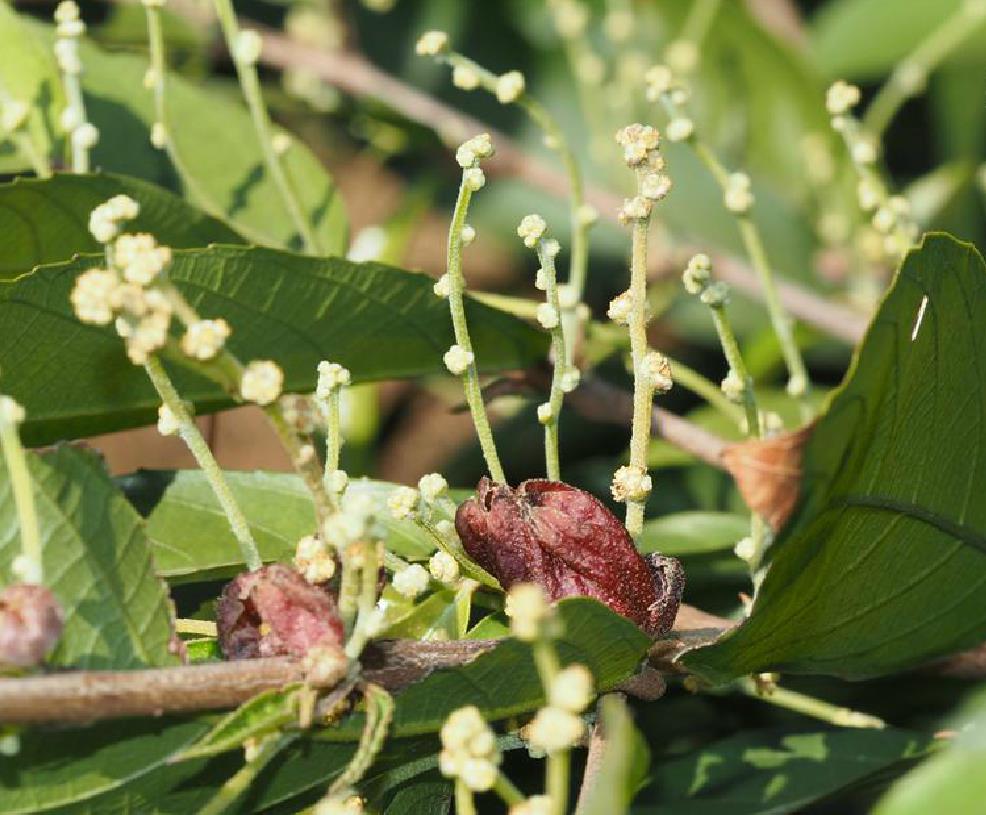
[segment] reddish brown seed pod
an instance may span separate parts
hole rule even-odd
[[[641,556],[623,524],[595,496],[561,482],[529,479],[515,488],[493,483],[486,477],[479,482],[476,496],[460,505],[454,523],[468,555],[497,578],[506,590],[518,583],[537,583],[552,601],[571,596],[591,596],[631,620],[655,637],[668,632],[674,623],[684,585],[684,574],[679,561],[659,555]]]
[[[312,647],[341,647],[344,636],[343,625],[333,597],[323,588],[309,583],[299,572],[283,564],[271,564],[256,571],[240,574],[224,588],[217,605],[217,623],[220,647],[227,659],[233,660],[272,656],[304,657]]]
[[[60,605],[50,590],[44,586],[27,584],[13,584],[0,591],[0,668],[29,668],[40,664],[57,643],[61,635],[64,619]]]

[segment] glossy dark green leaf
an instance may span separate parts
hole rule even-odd
[[[42,542],[45,579],[65,611],[65,627],[59,644],[49,660],[53,665],[100,669],[150,667],[174,664],[178,661],[168,648],[172,634],[168,596],[163,582],[154,574],[150,547],[140,518],[109,478],[96,455],[76,448],[63,447],[45,456],[28,453]],[[0,467],[0,570],[5,584],[11,579],[11,563],[20,550],[19,527],[6,467]]]
[[[285,391],[313,391],[318,361],[327,358],[348,366],[357,382],[446,372],[441,357],[453,341],[447,303],[433,294],[431,278],[374,263],[353,263],[340,258],[314,259],[275,250],[223,246],[176,252],[169,276],[202,316],[225,317],[234,329],[228,347],[243,359],[275,359],[285,371]],[[128,363],[121,341],[110,327],[83,326],[73,317],[68,300],[77,273],[100,262],[87,256],[69,264],[44,267],[11,283],[0,283],[0,361],[4,369],[4,388],[27,408],[28,418],[22,430],[27,443],[34,445],[154,422],[159,401],[144,372]],[[478,362],[487,371],[526,366],[546,354],[546,335],[517,319],[471,300],[467,312]],[[231,403],[217,385],[183,369],[174,374],[180,393],[203,414]]]
[[[649,748],[633,722],[632,715],[625,701],[617,695],[611,695],[603,698],[599,706],[599,714],[605,736],[605,747],[595,780],[579,809],[580,815],[624,815],[638,790],[646,781],[650,760]]]
[[[858,679],[899,670],[981,642],[986,634],[986,486],[986,375],[982,363],[986,350],[986,266],[975,248],[944,235],[931,235],[908,256],[872,324],[845,380],[817,425],[805,450],[800,504],[771,551],[772,562],[749,620],[715,644],[685,655],[685,664],[714,682],[764,670],[823,673]]]
[[[781,815],[801,811],[810,804],[921,753],[927,743],[926,737],[900,730],[844,729],[840,730],[804,732],[748,731],[713,743],[701,749],[659,765],[651,774],[649,785],[633,808],[634,815]]]
[[[89,214],[99,204],[118,194],[126,194],[140,203],[140,215],[126,226],[131,232],[152,232],[162,244],[175,248],[198,248],[214,243],[240,243],[238,235],[222,222],[208,216],[172,194],[152,184],[134,178],[101,173],[90,175],[59,174],[49,179],[17,179],[13,182],[0,185],[0,234],[4,235],[0,256],[0,280],[10,280],[30,271],[38,265],[67,261],[78,253],[98,253],[103,250],[88,231]]]

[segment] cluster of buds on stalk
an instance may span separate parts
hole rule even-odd
[[[83,68],[78,49],[78,42],[87,29],[81,18],[78,5],[72,0],[62,0],[56,8],[54,15],[57,38],[54,45],[54,52],[62,77],[68,103],[60,116],[60,126],[69,137],[73,159],[72,167],[75,172],[87,172],[89,168],[88,151],[95,146],[99,138],[99,131],[87,118],[80,80]]]

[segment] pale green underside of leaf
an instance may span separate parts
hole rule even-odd
[[[318,361],[326,358],[349,367],[356,382],[445,373],[441,357],[454,340],[446,301],[433,295],[431,278],[375,263],[355,263],[339,258],[314,259],[275,250],[223,246],[176,252],[169,276],[201,316],[226,318],[234,330],[228,346],[241,360],[273,359],[285,370],[285,392],[313,392]],[[4,370],[4,389],[26,406],[28,418],[22,429],[26,443],[36,445],[154,422],[160,402],[142,370],[128,363],[122,343],[111,328],[80,324],[71,312],[68,299],[77,273],[99,264],[100,258],[86,257],[69,264],[46,267],[0,287],[0,357]],[[466,306],[477,360],[484,371],[523,367],[546,356],[547,336],[508,314],[470,300]],[[232,404],[217,385],[181,368],[174,373],[179,392],[203,414]]]
[[[174,249],[204,247],[213,243],[240,243],[240,237],[222,222],[204,214],[175,195],[147,182],[125,176],[101,173],[89,175],[58,174],[47,180],[22,178],[0,185],[0,235],[4,235],[0,258],[0,281],[13,280],[40,265],[67,261],[77,254],[102,252],[102,246],[95,241],[88,229],[89,214],[97,206],[117,194],[127,194],[140,204],[140,214],[126,225],[129,232],[152,232],[159,242]]]
[[[772,550],[772,564],[749,620],[716,644],[685,655],[687,667],[716,682],[759,670],[824,673],[858,679],[899,670],[981,641],[986,635],[986,422],[986,331],[986,268],[976,249],[944,235],[931,235],[908,256],[866,336],[846,380],[815,429],[805,453],[801,504]],[[920,321],[921,302],[928,300]]]
[[[650,752],[646,742],[634,725],[632,714],[623,698],[615,694],[604,697],[599,704],[599,712],[605,740],[605,746],[597,773],[585,799],[580,802],[579,815],[624,815],[638,788],[646,783],[650,762]]]
[[[45,579],[65,610],[65,628],[59,644],[49,661],[52,665],[99,669],[151,667],[174,664],[178,661],[168,650],[171,635],[170,610],[164,585],[155,574],[150,550],[140,518],[111,482],[95,455],[65,446],[44,457],[28,454],[42,539]],[[0,467],[0,573],[5,583],[11,580],[11,562],[20,550],[19,528],[6,468]]]

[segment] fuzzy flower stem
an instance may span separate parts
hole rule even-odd
[[[864,119],[864,128],[875,137],[881,136],[902,105],[922,89],[928,75],[972,34],[979,30],[979,25],[986,16],[986,4],[966,0],[916,47],[914,51],[899,63],[867,109]]]
[[[462,266],[462,231],[465,223],[472,192],[464,177],[460,186],[450,226],[447,251],[447,272],[450,283],[449,304],[456,342],[466,353],[473,353],[466,317],[464,301],[465,282]],[[480,385],[478,368],[474,358],[468,365],[462,375],[465,397],[469,407],[486,464],[494,481],[505,485],[506,479],[497,452]]]
[[[158,358],[152,355],[143,366],[163,402],[172,413],[178,425],[179,434],[195,458],[210,484],[225,514],[243,555],[244,560],[249,570],[254,571],[262,566],[261,557],[247,522],[230,489],[220,468],[208,446],[185,407],[169,376]]]
[[[345,653],[351,659],[356,659],[362,651],[373,632],[370,630],[369,620],[376,604],[378,575],[381,556],[381,547],[377,544],[365,543],[368,550],[364,555],[365,561],[361,568],[361,577],[359,585],[357,622],[345,647]]]
[[[633,415],[631,429],[629,465],[641,472],[647,472],[647,451],[649,446],[652,423],[652,391],[642,380],[641,368],[644,357],[648,350],[647,329],[647,249],[650,215],[633,221],[629,292],[631,305],[628,323],[632,363],[634,371]],[[628,498],[625,525],[631,536],[635,538],[642,533],[646,498]]]
[[[569,273],[567,283],[572,289],[574,305],[563,316],[570,329],[567,333],[570,359],[580,329],[577,322],[576,311],[584,293],[588,263],[588,230],[590,225],[584,218],[585,193],[583,176],[574,152],[560,127],[545,107],[524,91],[513,101],[522,108],[541,130],[546,141],[559,156],[569,181],[569,191],[571,238]],[[440,58],[452,67],[464,66],[474,72],[484,90],[496,94],[498,76],[465,56],[452,52]]]
[[[472,792],[461,779],[457,778],[455,782],[455,811],[456,815],[476,815],[476,810],[474,797]]]
[[[300,737],[299,731],[266,736],[257,754],[224,783],[212,799],[199,811],[199,815],[220,815],[230,810],[234,805],[246,792],[270,761],[284,749]]]
[[[32,483],[24,450],[21,444],[16,423],[0,417],[0,447],[4,455],[9,473],[14,501],[18,517],[22,554],[37,583],[43,583],[42,549]]]
[[[498,773],[496,781],[493,788],[494,792],[501,798],[508,808],[521,803],[524,801],[524,794],[501,772]]]
[[[745,250],[762,286],[764,300],[772,326],[777,337],[789,376],[789,389],[802,400],[803,412],[808,413],[805,397],[810,389],[810,382],[804,361],[794,336],[792,323],[782,304],[774,275],[768,260],[759,229],[748,213],[737,213],[736,216]],[[707,168],[725,193],[729,185],[729,173],[708,145],[693,132],[688,141],[699,158]],[[661,95],[662,102],[672,118],[678,115],[678,108],[666,93]]]
[[[237,56],[237,44],[241,33],[231,0],[214,0],[214,4],[228,49],[233,58],[234,65],[244,97],[247,103],[263,155],[266,168],[279,192],[286,210],[303,241],[307,254],[317,255],[321,252],[317,239],[299,201],[297,194],[286,173],[273,144],[269,114],[264,103],[258,74],[254,64]]]
[[[550,416],[545,425],[545,451],[547,476],[549,480],[557,481],[561,480],[559,453],[559,418],[564,397],[562,382],[569,367],[569,360],[563,321],[559,319],[556,326],[551,329],[551,352],[553,363],[553,371],[549,396]],[[545,250],[544,241],[539,241],[537,247],[538,256],[545,273],[546,293],[547,301],[557,314],[561,314],[554,257],[551,252]]]
[[[329,395],[325,405],[326,439],[325,479],[332,473],[339,469],[341,458],[341,450],[343,443],[343,438],[341,428],[341,400],[342,396],[341,389],[335,388]]]
[[[744,413],[743,409],[731,402],[722,392],[721,388],[693,369],[676,359],[669,359],[671,367],[673,381],[706,401],[710,405],[739,426],[743,425]]]
[[[832,704],[798,692],[773,685],[766,689],[748,676],[737,682],[738,689],[745,695],[840,727],[884,729],[887,724],[880,718],[854,710]]]
[[[570,751],[566,749],[549,753],[547,757],[545,787],[551,801],[553,815],[566,815],[570,767]],[[548,636],[542,635],[533,643],[533,655],[542,685],[547,695],[560,669],[560,665],[556,649]]]
[[[761,438],[759,410],[756,399],[753,380],[746,366],[724,304],[718,303],[709,307],[729,368],[738,376],[743,385],[742,397],[748,435],[754,438]]]

